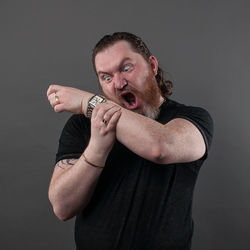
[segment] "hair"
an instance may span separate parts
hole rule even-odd
[[[141,38],[133,34],[126,32],[116,32],[111,35],[105,35],[95,46],[93,50],[92,57],[92,61],[95,72],[96,72],[95,63],[95,58],[98,53],[109,47],[119,41],[124,40],[128,42],[131,46],[133,50],[143,56],[144,59],[148,62],[149,62],[149,58],[152,54],[146,45],[142,40]],[[173,82],[164,78],[164,72],[159,66],[158,68],[157,75],[155,76],[157,83],[163,97],[167,97],[171,95],[172,94]]]

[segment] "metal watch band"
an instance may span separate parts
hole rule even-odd
[[[92,96],[88,102],[87,113],[87,117],[90,118],[91,118],[92,112],[95,106],[101,103],[106,102],[106,99],[103,97],[99,95],[96,95]]]

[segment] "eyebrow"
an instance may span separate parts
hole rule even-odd
[[[128,57],[127,57],[123,59],[120,63],[118,67],[118,68],[122,68],[121,67],[124,63],[125,61],[130,60],[132,59]],[[98,70],[97,75],[104,74],[111,74],[109,72],[99,71]]]

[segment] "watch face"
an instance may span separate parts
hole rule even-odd
[[[90,118],[91,118],[92,112],[94,108],[96,105],[106,101],[106,99],[101,96],[96,95],[94,96],[89,100],[88,104],[87,113],[87,117]]]
[[[99,96],[96,96],[89,102],[94,106],[98,105],[97,104],[102,102],[103,100],[103,98]]]

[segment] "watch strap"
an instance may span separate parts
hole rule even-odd
[[[103,97],[99,95],[95,95],[91,97],[88,102],[87,113],[87,117],[90,118],[91,118],[92,114],[92,112],[95,107],[96,106],[101,103],[106,102],[106,99]]]

